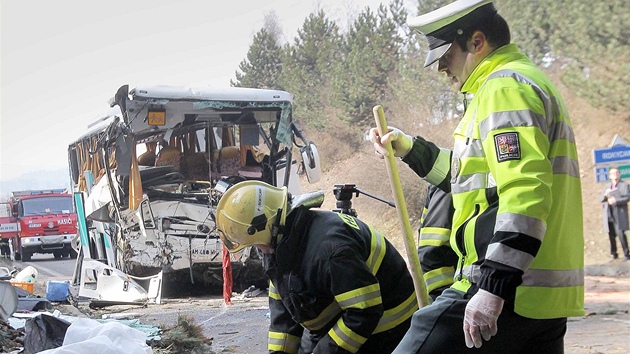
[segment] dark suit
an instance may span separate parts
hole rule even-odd
[[[601,195],[600,200],[603,206],[604,230],[609,233],[611,255],[616,259],[618,255],[615,237],[618,237],[620,242],[626,259],[630,259],[630,253],[625,232],[629,230],[628,209],[628,202],[630,198],[630,189],[628,184],[620,179],[614,189],[611,182],[607,183]],[[614,204],[610,205],[606,193],[608,189],[612,190],[609,195],[614,196],[616,200]]]

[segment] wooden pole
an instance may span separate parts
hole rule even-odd
[[[414,236],[410,223],[397,167],[391,143],[384,145],[389,154],[385,158],[388,173],[399,219],[400,225],[405,235],[404,242],[410,269],[413,280],[419,307],[423,307],[431,303],[430,302],[419,259],[417,252],[417,248]],[[378,105],[373,108],[373,113],[375,118],[380,137],[384,135],[388,132],[388,127],[385,118],[382,106]]]

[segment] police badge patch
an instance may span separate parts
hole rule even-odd
[[[501,162],[511,160],[520,160],[521,156],[521,151],[518,133],[514,132],[507,133],[498,134],[494,136],[498,162]]]

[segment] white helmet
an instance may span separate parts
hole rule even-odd
[[[284,225],[287,213],[288,192],[286,187],[279,188],[260,181],[242,181],[230,187],[220,199],[216,211],[216,223],[219,235],[227,249],[231,252],[236,252],[250,245],[270,245],[272,237],[271,230],[280,208],[282,209],[280,225]]]

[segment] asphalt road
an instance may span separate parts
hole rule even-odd
[[[54,304],[63,313],[75,316],[82,316],[87,313],[94,318],[100,318],[104,315],[118,314],[131,318],[138,318],[141,323],[166,328],[175,325],[179,316],[191,317],[202,326],[206,336],[213,338],[212,350],[217,353],[224,352],[245,354],[266,353],[267,328],[269,323],[266,291],[255,297],[247,297],[237,293],[233,298],[233,305],[227,306],[219,296],[199,296],[192,298],[179,298],[163,299],[163,304],[144,307],[132,306],[113,306],[98,310],[89,310],[85,305],[80,306],[82,313],[70,305]],[[585,286],[586,316],[569,319],[567,335],[565,337],[565,354],[589,354],[604,353],[617,354],[630,353],[630,264],[607,264],[600,266],[591,266],[586,268]],[[63,280],[71,278],[75,260],[57,260],[44,256],[39,256],[29,263],[13,262],[0,258],[0,265],[10,266],[14,265],[21,266],[32,265],[39,269],[39,278],[35,288],[35,293],[45,297],[45,282],[52,279]]]

